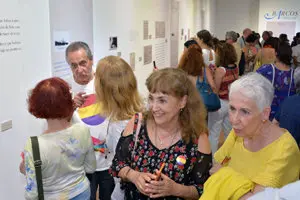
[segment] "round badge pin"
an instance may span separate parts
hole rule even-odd
[[[181,155],[176,158],[176,163],[181,166],[182,166],[186,163],[186,159],[185,156]]]

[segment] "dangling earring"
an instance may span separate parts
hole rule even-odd
[[[183,111],[183,108],[180,108],[180,113],[184,112]]]

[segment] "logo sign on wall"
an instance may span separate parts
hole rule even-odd
[[[294,20],[298,17],[300,16],[300,10],[274,10],[270,12],[264,14],[264,18],[267,20]]]

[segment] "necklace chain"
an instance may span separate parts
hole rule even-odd
[[[176,135],[178,134],[179,130],[179,128],[177,128],[173,135],[174,136],[170,135],[165,138],[170,138],[168,137],[172,136],[171,143],[170,141],[169,147],[172,145]],[[160,145],[162,146],[163,144],[163,140],[158,136],[157,132],[157,128],[155,125],[155,136],[156,136],[158,140]]]

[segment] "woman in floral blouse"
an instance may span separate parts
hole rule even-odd
[[[294,71],[291,67],[292,53],[292,49],[288,44],[284,43],[280,43],[278,48],[276,52],[276,60],[274,64],[267,64],[260,67],[256,72],[262,75],[270,80],[275,90],[274,92],[274,96],[271,107],[270,120],[273,120],[278,109],[285,98],[293,95],[296,93],[294,81]]]
[[[198,199],[203,190],[203,185],[209,176],[209,170],[212,164],[212,157],[205,125],[206,112],[204,106],[196,89],[183,70],[169,68],[156,71],[149,76],[146,82],[149,93],[149,110],[144,113],[142,119],[141,114],[131,120],[125,129],[118,143],[115,155],[111,169],[113,176],[119,176],[123,181],[123,187],[125,190],[125,199],[133,199],[137,200],[152,199],[156,198],[161,199]],[[161,168],[161,173],[157,170]]]

